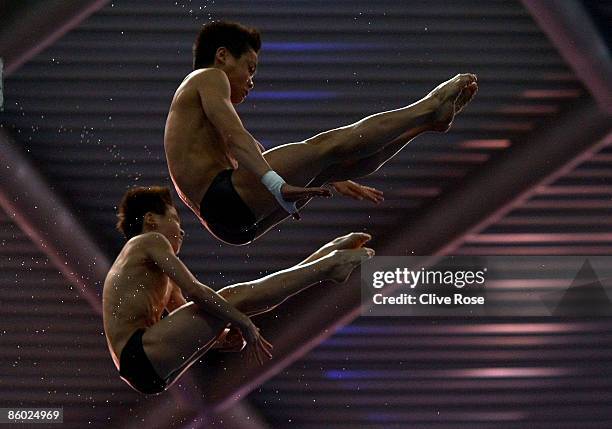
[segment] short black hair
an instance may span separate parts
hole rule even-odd
[[[149,186],[147,187],[134,187],[129,189],[123,196],[119,206],[117,215],[118,219],[116,226],[119,231],[123,233],[127,240],[142,233],[144,224],[144,217],[147,212],[151,212],[162,215],[166,214],[167,206],[174,206],[169,188],[158,186]]]
[[[203,25],[197,36],[193,46],[193,70],[211,66],[214,62],[216,52],[219,47],[226,47],[234,57],[238,58],[252,48],[257,54],[261,48],[261,36],[257,29],[247,27],[236,22],[224,21],[216,21]]]

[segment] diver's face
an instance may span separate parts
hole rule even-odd
[[[170,242],[175,253],[178,254],[181,247],[184,235],[184,230],[182,230],[179,216],[175,207],[168,205],[166,207],[166,212],[164,215],[154,214],[156,226],[156,231],[164,235]]]
[[[225,57],[225,63],[223,68],[229,80],[231,89],[231,102],[234,104],[239,104],[243,102],[247,96],[250,90],[254,87],[253,78],[256,72],[258,61],[258,55],[251,49],[238,58],[234,57],[229,51],[226,51]]]

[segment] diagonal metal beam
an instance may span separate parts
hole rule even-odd
[[[0,57],[4,58],[5,76],[9,75],[30,59],[50,45],[93,13],[105,5],[109,0],[44,0],[26,1],[18,0],[5,2],[0,7],[3,23],[0,29]]]
[[[102,315],[102,284],[110,266],[109,260],[63,202],[50,188],[45,180],[27,158],[21,153],[16,144],[4,130],[0,128],[0,205],[11,219],[15,222],[41,251],[45,253],[70,283],[74,285],[98,315]]]
[[[388,240],[374,247],[380,255],[444,255],[458,248],[470,234],[476,233],[499,219],[534,194],[538,186],[546,184],[567,172],[612,141],[611,116],[604,114],[592,100],[582,100],[564,114],[542,125],[541,129],[514,145],[464,180],[458,189],[446,193],[405,225],[399,225]],[[327,285],[313,288],[294,297],[274,311],[259,318],[256,323],[274,346],[274,359],[263,367],[250,366],[239,356],[207,356],[206,370],[198,373],[205,396],[221,411],[306,353],[338,329],[360,315],[361,305],[358,278],[354,275],[354,281],[347,285]]]
[[[524,5],[544,32],[556,47],[561,55],[588,89],[602,110],[612,114],[612,62],[610,51],[582,2],[577,0],[522,0]]]

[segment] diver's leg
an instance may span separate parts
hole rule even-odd
[[[427,130],[422,127],[418,127],[404,133],[392,141],[380,151],[368,157],[354,161],[348,161],[334,165],[325,170],[308,185],[313,186],[321,186],[327,183],[348,180],[352,180],[367,176],[375,172],[404,148],[409,143],[416,137]]]
[[[205,353],[224,335],[229,324],[201,310],[199,306],[193,302],[188,302],[146,330],[142,338],[144,350],[157,374],[171,384],[186,370]],[[340,282],[345,281],[356,266],[360,264],[363,258],[374,253],[371,249],[359,248],[333,252],[314,261],[275,273],[258,280],[229,286],[218,291],[220,295],[239,310],[248,315],[254,315],[271,310],[290,297],[311,286],[325,280]]]
[[[192,302],[188,302],[147,329],[142,337],[143,348],[156,373],[170,385],[186,370],[214,345],[216,341],[223,333],[228,323],[205,312],[201,311],[199,306]]]
[[[366,158],[332,165],[319,173],[309,184],[311,186],[320,186],[331,182],[355,179],[369,175],[376,171],[389,160],[394,156],[407,144],[418,135],[427,130],[422,127],[418,127],[406,132],[391,142],[384,148],[380,151]],[[264,234],[286,218],[291,216],[279,207],[277,209],[263,218],[259,219],[257,227],[256,239]],[[269,193],[266,190],[261,196],[262,199],[269,198],[270,205],[274,203]],[[297,203],[298,210],[307,204],[311,199]]]
[[[460,111],[476,92],[475,76],[470,74],[459,75],[440,85],[424,98],[407,107],[371,115],[353,124],[321,133],[303,142],[286,144],[265,152],[264,156],[272,168],[290,184],[297,186],[305,186],[332,166],[347,162],[355,162],[372,156],[406,133],[422,132],[426,130],[446,131],[450,126],[455,114]],[[283,218],[282,213],[274,214],[280,209],[274,198],[252,173],[239,167],[234,173],[232,179],[238,193],[253,212],[258,221],[270,216]]]
[[[371,256],[374,252],[370,249],[359,247],[335,251],[331,250],[327,253],[320,252],[321,258],[305,262],[285,270],[279,271],[257,280],[228,286],[218,291],[220,295],[242,312],[249,315],[259,314],[273,309],[290,297],[324,280],[331,280],[335,282],[342,282],[346,280],[355,267],[361,263],[362,259]]]

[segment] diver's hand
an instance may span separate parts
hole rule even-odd
[[[253,324],[249,317],[240,321],[239,327],[247,343],[245,351],[247,357],[247,361],[255,361],[262,365],[264,364],[266,358],[271,360],[272,356],[271,351],[273,347],[260,333],[258,328]]]
[[[365,199],[377,204],[384,200],[383,192],[375,188],[362,185],[352,181],[349,180],[345,181],[331,183],[331,186],[340,194],[359,200]]]
[[[305,188],[293,186],[286,183],[284,183],[281,188],[281,195],[284,200],[288,202],[295,202],[299,200],[312,198],[313,197],[331,197],[332,195],[331,191],[328,189],[320,187],[313,187]],[[292,213],[288,212],[293,215],[294,219],[300,219],[299,212],[296,211]]]

